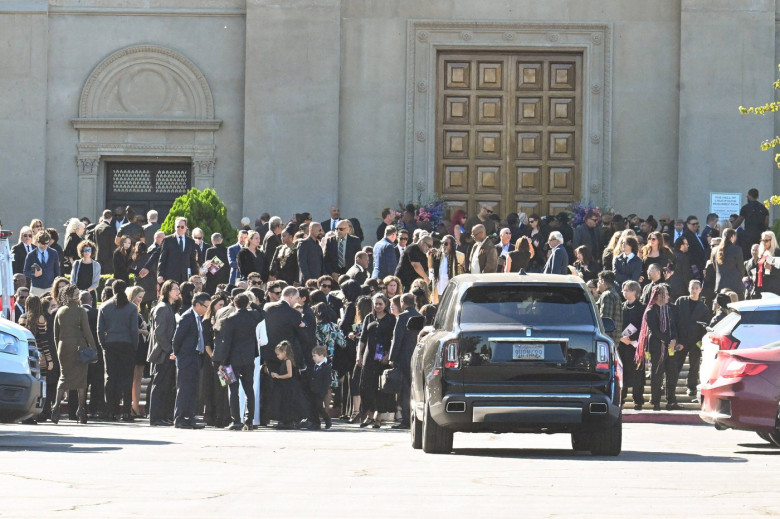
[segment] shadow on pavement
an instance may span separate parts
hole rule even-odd
[[[608,460],[636,462],[673,462],[685,463],[689,462],[706,463],[744,463],[748,460],[740,457],[720,456],[706,456],[688,453],[664,452],[623,451],[620,455],[615,457],[607,456],[594,456],[587,452],[576,452],[571,450],[549,449],[475,449],[471,448],[461,449],[453,449],[456,455],[502,458],[537,459],[587,460]]]
[[[64,434],[36,432],[26,432],[21,434],[5,435],[0,434],[0,451],[12,452],[17,451],[66,452],[82,453],[87,452],[101,452],[119,450],[126,446],[133,445],[167,445],[173,443],[168,441],[89,437],[83,437]]]
[[[735,454],[752,455],[780,455],[780,448],[771,443],[742,443],[738,446],[749,449],[756,449],[754,450],[749,450],[735,451]]]

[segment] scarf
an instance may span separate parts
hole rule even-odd
[[[648,347],[650,333],[647,323],[648,314],[657,307],[660,315],[660,326],[662,331],[667,331],[669,324],[669,311],[667,305],[660,306],[655,303],[657,297],[661,289],[659,285],[652,289],[649,303],[644,313],[642,321],[641,328],[635,355],[635,361],[638,369],[644,365],[645,359],[645,353]],[[662,351],[662,360],[666,351]],[[658,366],[662,365],[661,361]]]

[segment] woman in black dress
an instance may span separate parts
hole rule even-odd
[[[56,389],[57,379],[52,376],[55,365],[56,352],[51,345],[48,324],[41,300],[38,296],[29,295],[25,303],[25,312],[19,319],[19,324],[25,327],[34,335],[37,347],[43,358],[41,365],[41,378],[47,381],[47,397],[41,414],[24,423],[35,423],[49,418],[51,411],[51,406]],[[48,397],[51,396],[51,401]]]
[[[341,419],[348,419],[359,410],[353,406],[354,397],[359,397],[359,387],[357,392],[351,392],[352,372],[357,356],[357,340],[348,337],[352,333],[356,315],[356,303],[361,294],[360,286],[354,280],[348,280],[341,285],[341,292],[344,298],[344,304],[343,315],[337,324],[345,337],[345,347],[335,349],[332,366],[339,379],[340,401],[342,405]]]
[[[129,282],[130,266],[133,260],[133,253],[131,249],[132,239],[128,236],[124,236],[121,240],[119,245],[113,255],[114,279],[122,279],[127,285]]]
[[[131,413],[134,418],[145,416],[144,410],[142,410],[140,405],[141,385],[148,355],[148,328],[140,312],[141,303],[144,297],[144,289],[138,286],[127,287],[125,292],[130,303],[134,304],[138,310],[138,323],[139,331],[134,366],[132,392],[132,406]]]
[[[151,255],[148,251],[147,244],[139,240],[133,248],[133,260],[130,266],[130,270],[135,276],[135,285],[144,290],[144,295],[139,309],[139,313],[148,318],[151,308],[155,303],[157,295],[157,285],[156,276],[151,273],[142,278],[137,275],[144,267]]]
[[[260,249],[261,243],[261,236],[255,231],[249,231],[246,246],[240,250],[237,256],[237,261],[239,268],[240,275],[242,280],[246,280],[249,274],[255,272],[263,274],[264,261],[264,255]]]
[[[534,253],[529,263],[529,271],[534,272],[541,272],[546,261],[546,255],[545,248],[547,241],[548,231],[547,233],[538,214],[531,214],[528,220],[530,229],[529,237],[534,250]]]
[[[373,428],[381,428],[381,413],[395,411],[395,400],[393,395],[388,395],[379,391],[379,380],[382,372],[388,368],[389,353],[393,335],[396,319],[389,311],[389,301],[384,294],[378,293],[372,297],[373,311],[364,319],[362,332],[359,344],[360,349],[357,361],[362,367],[360,390],[362,407],[366,416],[365,420],[361,423],[361,428],[373,424]]]
[[[590,249],[587,245],[581,245],[574,250],[576,259],[572,267],[579,277],[580,277],[586,282],[598,277],[599,268],[598,264],[595,260]]]
[[[217,313],[226,303],[226,298],[219,296],[213,296],[210,300],[207,311],[202,320],[203,335],[207,357],[204,358],[201,381],[201,393],[204,405],[204,419],[207,425],[222,428],[229,426],[232,422],[230,412],[227,386],[222,386],[218,376],[217,368],[211,360],[214,352],[214,325]]]
[[[71,272],[71,266],[80,256],[78,252],[78,246],[82,241],[86,228],[85,224],[73,217],[67,224],[65,241],[63,251],[65,266],[63,273],[67,274]]]

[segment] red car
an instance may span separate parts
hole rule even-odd
[[[763,438],[780,446],[780,340],[760,348],[718,351],[715,369],[711,372],[717,375],[702,386],[702,409],[699,416],[706,422],[712,424],[719,429],[730,428],[757,432]]]

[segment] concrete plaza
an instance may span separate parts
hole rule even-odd
[[[602,458],[571,451],[569,435],[455,435],[455,455],[428,455],[410,448],[408,432],[363,430],[339,424],[329,431],[274,431],[232,432],[210,429],[197,431],[155,428],[140,424],[91,424],[81,427],[64,420],[58,425],[0,426],[0,517],[150,517],[444,517],[744,517],[754,515],[780,515],[776,484],[780,479],[780,449],[771,448],[753,433],[717,430],[704,425],[624,424],[623,454],[616,458]]]

